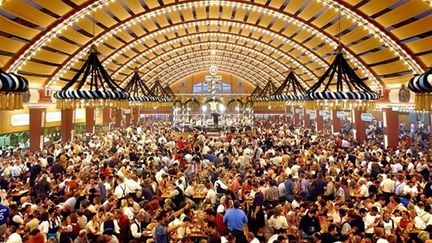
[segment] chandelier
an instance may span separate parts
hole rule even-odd
[[[168,93],[169,91],[166,90],[161,84],[159,80],[157,80],[151,89],[151,91],[155,96],[156,97],[158,102],[159,102],[158,105],[162,107],[171,107],[174,100],[173,91],[172,94]]]
[[[362,110],[371,110],[375,108],[375,101],[379,99],[380,95],[369,87],[364,82],[349,65],[343,55],[340,46],[337,50],[336,56],[333,62],[321,78],[307,91],[306,95],[305,109],[326,109],[349,110],[355,109]]]
[[[431,110],[432,96],[432,68],[425,73],[411,78],[408,84],[408,88],[415,93],[415,109],[418,110],[429,111]]]
[[[304,102],[306,90],[299,81],[294,71],[292,70],[291,70],[288,75],[284,82],[281,85],[275,92],[271,97],[271,99],[274,103],[285,105],[283,104],[290,105],[298,105]]]
[[[28,80],[21,76],[11,73],[7,73],[0,69],[0,110],[12,110],[23,109],[23,92],[28,92],[28,84],[29,86]]]
[[[267,107],[270,105],[271,97],[277,89],[273,82],[272,83],[271,78],[267,83],[265,87],[262,89],[260,91],[255,97],[253,97],[255,107]]]
[[[88,58],[80,69],[76,74],[61,90],[54,93],[54,96],[57,100],[57,108],[62,109],[70,109],[91,107],[98,108],[108,107],[119,108],[123,108],[128,106],[128,100],[129,96],[127,92],[122,89],[108,74],[97,57],[98,53],[95,46],[92,46]]]
[[[153,103],[157,102],[157,99],[150,89],[146,86],[144,82],[139,76],[138,70],[135,69],[132,77],[128,84],[126,85],[124,89],[129,95],[129,105],[133,107],[147,107],[145,106],[153,107]]]

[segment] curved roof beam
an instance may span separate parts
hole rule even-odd
[[[163,61],[165,57],[172,58],[172,53],[176,54],[173,56],[179,56],[179,53],[187,51],[192,48],[192,52],[197,50],[193,48],[201,48],[198,50],[210,50],[214,47],[222,47],[239,48],[249,53],[246,54],[250,54],[261,57],[261,59],[269,59],[273,61],[275,65],[277,64],[281,69],[285,70],[285,72],[289,71],[291,62],[282,63],[278,60],[276,60],[262,53],[250,48],[228,42],[224,42],[218,41],[220,42],[201,42],[184,45],[182,47],[170,50],[147,62],[143,64],[134,67],[138,67],[138,69],[142,69],[160,60]],[[114,78],[121,72],[120,68],[113,76]],[[216,50],[226,51],[230,51],[220,48]],[[314,74],[308,72],[309,76]],[[312,76],[312,78],[317,78],[316,76]],[[137,60],[136,63],[140,63]],[[257,60],[258,62],[261,60]]]
[[[163,70],[164,66],[168,66],[170,68],[180,62],[184,63],[185,60],[190,63],[196,59],[202,59],[198,62],[212,61],[216,61],[225,60],[232,64],[240,63],[249,69],[254,70],[257,77],[264,77],[266,78],[271,77],[276,80],[280,82],[286,78],[283,74],[277,71],[265,64],[259,62],[249,57],[242,54],[236,53],[229,51],[217,51],[216,54],[212,55],[211,50],[203,50],[197,51],[193,51],[184,53],[178,56],[151,68],[146,68],[150,70],[141,75],[142,79],[148,82],[154,79],[166,70]],[[275,76],[266,72],[270,72],[276,74],[279,78],[273,77]],[[252,59],[252,62],[248,62],[243,59]],[[261,69],[261,65],[263,65],[265,70]],[[267,83],[264,79],[262,84]],[[140,70],[146,67],[142,67],[138,70]]]
[[[197,63],[194,65],[190,67],[192,68],[180,70],[174,70],[167,74],[162,77],[161,78],[170,76],[169,81],[163,82],[163,85],[174,83],[173,81],[178,81],[186,77],[195,73],[203,71],[207,71],[212,63]],[[246,70],[239,70],[238,68],[234,67],[229,64],[221,62],[221,63],[217,65],[219,70],[222,71],[234,74],[234,75],[242,77],[243,75],[248,73],[248,71]],[[252,81],[245,79],[247,78],[241,78],[246,81],[250,82]],[[259,83],[262,88],[265,84]],[[258,83],[252,84],[257,85]]]
[[[68,15],[55,22],[43,33],[34,41],[30,44],[22,48],[22,51],[6,66],[11,66],[6,70],[9,72],[17,72],[25,62],[31,59],[39,49],[46,45],[51,39],[56,37],[69,27],[75,24],[80,19],[90,15],[98,9],[108,5],[108,4],[114,0],[102,0],[89,4],[84,4],[77,12],[72,12]],[[424,71],[424,66],[423,70],[419,70],[419,61],[414,59],[415,57],[411,54],[407,48],[394,41],[392,42],[385,42],[392,39],[387,36],[389,33],[378,28],[376,22],[372,22],[362,16],[357,14],[356,19],[353,18],[353,23],[360,23],[355,21],[360,21],[362,27],[366,30],[377,28],[377,34],[383,34],[381,39],[378,35],[378,40],[393,50],[397,55],[399,52],[404,54],[408,52],[408,54],[405,58],[401,56],[414,72],[417,73]],[[211,5],[213,4],[225,6],[230,6],[245,7],[245,4],[250,9],[258,9],[266,11],[270,11],[278,15],[287,16],[303,23],[303,20],[297,17],[268,6],[263,7],[256,3],[248,3],[233,1],[220,1],[213,0],[209,1],[197,1],[202,5]],[[156,14],[160,11],[166,9],[169,11],[176,8],[183,8],[192,7],[196,2],[190,1],[189,3],[180,3],[176,2],[158,7],[150,10],[151,14]],[[344,7],[345,14],[350,18],[349,13],[357,13],[347,8],[346,5],[339,4],[338,6]],[[331,7],[335,0],[316,0],[319,2],[324,1]],[[125,21],[129,21],[137,16],[132,16]],[[138,17],[143,15],[142,12]],[[340,4],[340,0],[336,1]],[[376,35],[374,31],[372,34]]]
[[[247,29],[253,31],[259,31],[265,34],[273,37],[298,49],[302,52],[309,56],[312,60],[318,62],[320,65],[328,67],[330,63],[328,62],[314,51],[307,47],[303,44],[291,39],[285,37],[281,35],[277,32],[268,30],[264,28],[255,26],[248,23],[239,22],[235,21],[207,20],[201,20],[197,21],[187,21],[167,27],[159,29],[156,31],[146,35],[127,44],[116,50],[108,55],[106,59],[102,60],[105,65],[110,63],[119,56],[135,47],[136,45],[144,43],[146,40],[151,39],[157,36],[161,33],[165,33],[169,32],[178,28],[186,27],[190,27],[192,22],[195,26],[208,25],[224,25],[231,26],[236,23],[242,24],[242,29]],[[236,34],[230,32],[214,31],[210,31],[208,32],[197,32],[200,33],[213,33],[230,34],[238,36],[247,37],[240,33]],[[263,45],[269,45],[269,44],[256,39],[252,36],[248,37],[249,38],[259,41],[263,43]],[[193,34],[185,35],[179,37],[188,36],[192,36],[197,34]]]
[[[263,12],[285,20],[309,32],[334,48],[338,45],[336,38],[325,32],[321,32],[318,28],[303,20],[296,16],[287,13],[283,13],[256,5],[250,3],[221,1],[214,0],[200,1],[197,2],[193,1],[186,3],[179,3],[173,6],[157,9],[139,14],[122,22],[117,23],[109,32],[103,32],[96,37],[96,41],[90,41],[82,48],[73,54],[72,56],[74,56],[82,51],[86,53],[92,44],[99,44],[109,38],[108,36],[122,31],[148,17],[153,17],[159,14],[162,14],[184,8],[185,9],[195,6],[205,6],[212,5],[233,6],[248,10],[253,10]],[[364,61],[356,57],[354,52],[348,48],[346,48],[342,45],[347,53],[348,58],[352,60],[356,66],[360,67],[362,73],[378,85],[384,85],[383,83],[378,81],[376,73],[372,70],[368,68]],[[54,77],[54,79],[58,79],[58,77]]]
[[[160,75],[165,73],[169,69],[180,63],[184,64],[186,63],[189,65],[194,65],[193,61],[198,61],[197,58],[202,63],[206,62],[210,62],[221,63],[221,60],[224,60],[231,65],[235,65],[239,67],[243,70],[249,70],[254,73],[253,78],[255,80],[260,81],[261,84],[264,84],[268,81],[264,78],[268,78],[270,75],[258,67],[248,62],[230,57],[217,55],[212,58],[209,57],[209,55],[205,56],[203,55],[207,53],[207,51],[192,51],[181,55],[168,61],[158,65],[149,71],[139,76],[147,82],[157,80]],[[155,69],[162,69],[164,65],[169,65],[168,69],[162,70],[157,70],[161,72],[153,73]],[[188,66],[186,66],[182,68],[186,70]],[[194,55],[199,54],[198,57]],[[278,75],[282,76],[279,72]],[[185,57],[187,59],[181,59]],[[208,60],[204,59],[208,57]],[[151,73],[155,74],[150,75]]]
[[[238,23],[241,25],[245,25],[244,28],[252,30],[260,30],[270,32],[271,35],[277,37],[286,42],[293,45],[300,50],[305,52],[314,62],[318,62],[322,67],[326,68],[329,66],[326,61],[314,52],[310,51],[305,47],[296,44],[296,42],[281,36],[280,34],[268,31],[262,28],[255,27],[248,24]],[[193,34],[191,35],[186,35],[179,38],[171,39],[158,45],[152,47],[146,50],[145,52],[135,56],[124,64],[122,70],[115,70],[113,77],[115,78],[119,72],[123,71],[129,64],[139,58],[145,57],[149,53],[156,48],[162,48],[171,45],[171,44],[181,40],[189,39],[189,36],[200,35],[198,34]],[[51,86],[51,83],[58,81],[65,72],[88,53],[88,48],[76,56],[70,59],[68,63],[64,66],[62,70],[58,69],[59,72],[55,73],[53,78],[46,84]],[[134,41],[129,44],[125,47],[128,50],[141,43],[160,34],[159,32],[166,33],[169,28],[166,30],[162,29]],[[256,45],[264,46],[268,46],[283,56],[287,55],[274,47],[264,42],[244,37],[229,33],[224,35],[233,35],[245,41],[255,41]],[[233,24],[228,21],[192,21],[188,24],[179,25],[188,27],[197,25],[196,23],[205,25],[212,24]],[[103,64],[109,64],[113,59],[127,51],[123,49],[118,49],[103,60]],[[293,62],[298,64],[296,66],[304,66],[303,71],[307,73],[309,69],[290,55],[288,55],[292,58]],[[223,35],[221,32],[213,32],[222,34],[218,35]],[[309,72],[313,73],[310,69]],[[101,45],[101,42],[97,43]]]
[[[237,46],[242,50],[242,46],[245,50],[251,49],[256,53],[260,53],[268,57],[273,60],[277,60],[269,55],[264,54],[262,51],[256,51],[255,49],[247,47],[246,43],[253,43],[255,45],[262,46],[268,49],[273,53],[275,53],[287,59],[298,67],[302,68],[304,72],[308,73],[308,75],[317,80],[318,76],[310,69],[298,61],[293,57],[284,53],[273,47],[268,45],[263,45],[262,42],[257,41],[243,37],[238,37],[234,35],[226,34],[220,34],[220,36],[234,36],[234,37],[244,41],[245,43],[244,45],[237,44],[224,40],[215,41],[195,42],[191,44],[206,43],[211,43],[217,45],[216,43],[224,43],[231,44]],[[128,68],[130,69],[132,64],[137,62],[141,59],[146,57],[148,54],[153,52],[152,48],[130,59],[119,68],[112,74],[113,78],[114,78],[121,72]],[[189,36],[185,36],[177,39],[173,39],[157,46],[154,48],[158,48],[162,49],[182,40],[189,40],[190,38]],[[195,34],[190,36],[197,36],[201,37],[210,36],[211,38],[211,34],[204,33],[200,34]],[[161,58],[166,52],[161,55],[155,59]],[[183,44],[182,47],[187,46]],[[154,62],[156,60],[150,60]],[[327,65],[323,67],[329,67]],[[175,48],[171,50],[176,50]]]
[[[170,66],[186,60],[181,58],[186,58],[189,63],[197,58],[207,58],[211,61],[218,61],[221,59],[225,59],[231,63],[235,64],[239,62],[243,65],[251,70],[253,70],[258,80],[262,77],[273,77],[269,74],[264,71],[264,70],[260,68],[259,63],[252,63],[232,57],[228,56],[221,55],[219,53],[210,58],[210,51],[204,50],[202,51],[195,51],[184,53],[166,62],[159,64],[148,71],[141,75],[142,79],[146,80],[147,82],[153,80],[158,76],[166,70],[159,70],[165,67],[162,66],[170,65]],[[272,72],[277,74],[283,77],[283,75],[271,68],[265,66],[267,72],[269,68]],[[260,80],[265,83],[265,80]],[[203,61],[208,61],[206,60],[200,60]],[[207,54],[207,56],[204,55]]]

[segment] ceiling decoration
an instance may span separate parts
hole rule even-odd
[[[363,82],[349,65],[345,58],[341,48],[338,48],[336,55],[332,64],[322,77],[307,91],[306,96],[307,100],[305,107],[309,109],[313,109],[317,110],[322,109],[332,109],[336,108],[339,110],[351,110],[355,109],[370,110],[375,108],[375,100],[379,100],[380,96],[377,92],[373,90]]]
[[[309,87],[305,88],[304,85],[301,84],[293,70],[291,70],[284,82],[277,89],[273,94],[271,97],[272,102],[273,101],[280,102],[280,101],[297,103],[299,102],[303,102],[304,101],[306,92]]]
[[[27,79],[15,74],[4,72],[0,67],[0,110],[10,110],[23,109],[23,93],[28,91],[29,84]]]
[[[415,110],[424,111],[429,111],[432,109],[431,104],[432,106],[432,69],[431,67],[428,71],[423,74],[419,75],[416,76],[411,79],[410,80],[408,84],[408,88],[415,93]]]
[[[149,105],[153,108],[152,102],[157,102],[157,98],[150,89],[146,86],[145,82],[141,79],[137,70],[135,70],[133,75],[129,82],[128,82],[124,88],[124,89],[129,95],[129,105],[132,106],[138,106],[138,107],[142,106]]]
[[[153,82],[156,72],[148,73],[153,67],[162,66],[163,62],[184,54],[171,50],[190,45],[188,52],[203,51],[191,45],[203,45],[207,42],[231,42],[232,53],[239,52],[258,62],[262,60],[258,52],[267,57],[266,65],[271,66],[272,79],[282,82],[290,67],[295,67],[299,78],[311,85],[321,77],[331,61],[339,37],[348,61],[359,77],[371,86],[399,87],[415,74],[425,73],[427,67],[432,64],[432,25],[432,9],[429,0],[381,1],[351,0],[301,0],[207,1],[189,0],[185,1],[115,0],[53,0],[49,1],[35,0],[3,1],[0,13],[0,57],[7,72],[15,72],[29,79],[31,87],[48,86],[61,87],[75,75],[93,44],[97,45],[101,54],[101,60],[109,75],[114,75],[116,81],[123,82],[130,79],[134,69],[142,63],[140,71],[149,75],[142,80]],[[341,12],[341,33],[337,31],[338,11]],[[94,23],[96,39],[92,40],[92,27]],[[249,49],[240,50],[237,46],[252,49],[247,53],[243,53]],[[178,65],[174,73],[186,68]],[[155,59],[168,52],[165,58]],[[297,62],[288,62],[289,57]],[[238,70],[232,73],[241,76]],[[247,80],[257,84],[257,80]],[[178,80],[170,79],[171,83]]]
[[[62,109],[70,109],[92,107],[96,107],[100,108],[107,107],[123,108],[128,106],[128,102],[129,94],[114,81],[110,77],[102,65],[97,57],[98,53],[95,46],[93,46],[85,63],[72,79],[72,80],[65,85],[61,90],[54,93],[54,97],[57,101],[57,108]]]

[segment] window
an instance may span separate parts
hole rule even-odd
[[[215,85],[214,90],[215,88],[216,93],[230,93],[231,91],[231,85],[226,83],[221,82],[217,82]],[[194,85],[193,86],[193,93],[205,93],[209,92],[209,86],[207,82],[201,82]]]

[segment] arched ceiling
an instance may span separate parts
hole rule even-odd
[[[269,78],[282,83],[289,69],[293,68],[303,81],[309,85],[322,75],[333,59],[334,50],[340,42],[357,73],[371,85],[393,87],[407,82],[413,74],[425,71],[432,63],[432,0],[238,0],[228,1],[211,0],[205,1],[147,0],[0,0],[0,62],[7,71],[21,74],[27,77],[33,87],[48,86],[63,86],[75,73],[85,59],[91,45],[96,44],[101,54],[100,58],[108,71],[116,81],[121,82],[129,79],[134,69],[138,68],[143,77],[149,84],[158,79],[167,84],[177,81],[181,75],[186,76],[215,64],[222,70],[244,78],[256,85],[263,85]]]

